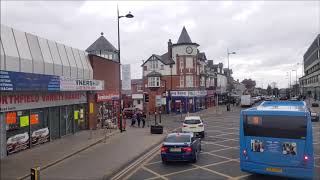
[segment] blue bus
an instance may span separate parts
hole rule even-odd
[[[304,101],[266,101],[259,105],[259,106],[241,111],[240,116],[240,167],[242,171],[253,173],[300,178],[309,179],[313,178],[314,159],[313,152],[313,147],[312,126],[310,114]]]

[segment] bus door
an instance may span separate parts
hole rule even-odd
[[[258,116],[252,115],[253,116],[247,115],[244,120],[244,133],[246,146],[246,150],[248,155],[248,160],[253,162],[281,166],[299,166],[303,165],[303,160],[305,153],[305,149],[307,130],[307,117],[301,116],[257,115]]]

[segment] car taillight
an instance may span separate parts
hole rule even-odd
[[[199,124],[198,127],[203,127],[203,124]]]
[[[190,147],[183,147],[182,150],[184,152],[192,152],[192,148]]]
[[[183,125],[183,127],[187,127],[187,125]]]
[[[307,161],[309,160],[307,159],[309,159],[307,155],[304,155],[304,160]]]
[[[161,153],[166,152],[167,152],[168,148],[163,146],[161,148]]]

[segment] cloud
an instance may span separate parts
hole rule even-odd
[[[131,69],[140,69],[132,72],[132,78],[141,78],[141,60],[145,60],[153,54],[162,54],[166,52],[168,39],[172,39],[174,43],[178,40],[183,25],[185,25],[192,41],[200,44],[199,50],[205,52],[208,59],[212,59],[215,63],[222,62],[227,66],[227,48],[238,53],[230,57],[230,66],[233,70],[235,79],[252,78],[259,78],[260,84],[265,86],[274,81],[281,87],[287,87],[286,72],[298,67],[298,76],[301,76],[301,67],[295,64],[302,61],[302,56],[316,36],[320,31],[320,3],[315,1],[293,1],[289,2],[283,1],[248,2],[244,1],[125,1],[73,1],[69,2],[65,1],[46,2],[42,1],[18,1],[14,2],[8,1],[1,1],[1,23],[5,24],[20,30],[33,33],[38,35],[76,48],[85,49],[90,45],[100,36],[100,32],[104,32],[105,37],[117,48],[117,13],[116,6],[119,5],[120,15],[124,15],[130,11],[135,17],[131,19],[122,18],[120,24],[122,60],[124,64],[128,63],[132,65]]]

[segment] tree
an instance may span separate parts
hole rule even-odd
[[[242,82],[245,86],[247,89],[251,89],[255,87],[256,86],[256,82],[254,80],[250,79],[244,79]]]
[[[268,85],[267,90],[267,94],[270,95],[272,94],[272,89],[270,85]]]

